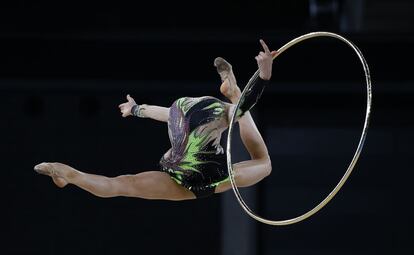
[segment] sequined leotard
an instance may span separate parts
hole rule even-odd
[[[225,103],[214,97],[205,96],[196,98],[192,97],[182,97],[175,101],[170,108],[169,114],[168,125],[169,137],[171,142],[172,148],[166,152],[160,160],[161,170],[167,172],[174,181],[190,190],[198,197],[204,197],[213,194],[215,189],[219,184],[228,180],[228,176],[226,158],[224,151],[220,144],[221,134],[228,128],[227,111],[226,113]],[[253,88],[240,108],[239,117],[252,108],[260,96],[267,82],[259,79]]]

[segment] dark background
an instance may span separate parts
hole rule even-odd
[[[178,1],[108,2],[14,1],[0,6],[0,90],[2,193],[1,254],[304,254],[401,254],[412,238],[410,216],[412,169],[413,88],[412,65],[414,38],[414,4],[410,0],[320,1],[211,1],[176,2]],[[129,92],[139,103],[169,106],[177,97],[211,95],[223,99],[218,90],[220,81],[213,65],[214,57],[221,56],[231,62],[242,89],[257,67],[253,57],[260,51],[259,39],[263,38],[273,50],[296,37],[312,31],[328,31],[341,34],[356,44],[365,56],[371,69],[373,88],[373,105],[371,122],[365,146],[352,175],[338,195],[320,212],[301,223],[284,227],[274,227],[254,222],[237,204],[232,211],[222,209],[229,203],[236,203],[232,192],[200,200],[176,202],[122,198],[102,199],[72,186],[59,190],[48,177],[36,175],[32,167],[41,162],[63,162],[83,171],[110,176],[158,169],[158,160],[169,147],[166,124],[147,119],[122,119],[117,107]],[[318,38],[292,48],[275,61],[272,81],[253,113],[268,146],[273,162],[273,174],[255,187],[251,201],[262,216],[280,219],[294,217],[310,209],[330,192],[349,164],[362,129],[366,100],[364,73],[357,57],[349,47],[333,39]],[[233,216],[252,226],[246,230],[231,220]]]

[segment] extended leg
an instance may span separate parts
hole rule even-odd
[[[135,175],[123,175],[115,177],[107,177],[98,175],[83,173],[67,165],[60,163],[43,163],[34,167],[37,172],[51,176],[56,183],[57,179],[62,184],[71,183],[99,197],[114,197],[118,196],[135,197],[147,199],[182,200],[191,199],[195,198],[194,194],[190,191],[179,185],[172,180],[167,173],[156,171],[143,172]],[[62,187],[65,185],[58,185]]]

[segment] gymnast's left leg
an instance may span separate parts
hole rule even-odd
[[[194,194],[190,191],[174,182],[167,173],[156,171],[150,171],[144,172],[134,175],[123,175],[115,177],[109,177],[85,173],[77,170],[67,165],[60,163],[42,163],[35,166],[35,171],[42,174],[50,176],[58,187],[62,188],[68,184],[73,184],[91,193],[96,196],[105,198],[121,196],[142,198],[147,199],[156,199],[171,200],[175,201],[191,199],[195,198]]]

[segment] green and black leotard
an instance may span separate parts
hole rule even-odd
[[[169,138],[173,147],[160,159],[161,170],[168,173],[174,181],[193,192],[198,197],[205,197],[213,194],[215,189],[219,184],[228,180],[228,173],[227,169],[226,156],[220,143],[221,135],[228,127],[228,122],[225,109],[225,103],[216,98],[207,96],[198,98],[188,97],[180,98],[174,102],[170,108],[169,115],[168,124]],[[246,98],[240,108],[238,115],[240,117],[254,106],[262,93],[267,81],[258,79],[250,91],[246,94]]]

